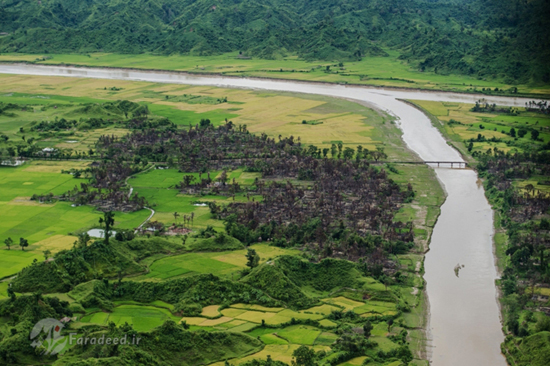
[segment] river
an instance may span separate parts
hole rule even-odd
[[[441,209],[441,214],[434,229],[429,251],[425,259],[425,276],[430,307],[430,314],[428,334],[430,339],[428,352],[433,366],[494,366],[507,365],[500,351],[500,344],[505,339],[502,334],[495,282],[497,274],[493,252],[493,212],[484,195],[484,191],[474,171],[467,169],[454,169],[433,167],[447,194],[447,198]],[[0,68],[0,73],[128,80],[196,85],[208,85],[231,88],[244,88],[315,94],[352,99],[368,103],[397,117],[399,126],[403,132],[403,141],[424,161],[463,161],[459,153],[447,144],[443,137],[422,112],[398,99],[409,99],[472,103],[483,97],[491,103],[514,106],[524,106],[527,99],[440,92],[389,89],[277,80],[238,78],[218,76],[197,76],[174,72],[31,65],[15,64],[2,64]],[[457,264],[464,266],[457,277],[454,270]]]

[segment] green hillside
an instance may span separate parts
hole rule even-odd
[[[241,50],[243,57],[279,58],[293,53],[304,59],[351,61],[370,56],[386,55],[384,48],[390,47],[399,51],[403,60],[408,60],[419,69],[447,73],[451,72],[512,82],[550,83],[549,45],[550,3],[545,0],[524,1],[520,0],[341,0],[297,1],[275,0],[258,1],[248,0],[135,0],[89,0],[85,1],[63,0],[2,0],[0,7],[0,52],[47,53],[82,53],[102,51],[135,54],[141,53],[209,55]]]

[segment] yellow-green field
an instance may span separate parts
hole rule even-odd
[[[307,309],[299,311],[281,308],[270,308],[257,305],[243,304],[235,304],[218,312],[219,305],[215,305],[204,307],[200,317],[184,317],[180,319],[188,324],[203,327],[215,327],[219,326],[224,329],[230,329],[247,324],[251,327],[257,326],[265,322],[266,325],[276,327],[289,323],[292,319],[301,320],[306,320],[308,319],[318,321],[322,326],[330,328],[337,324],[326,318],[334,311],[353,311],[363,317],[373,317],[397,314],[396,306],[393,302],[371,301],[355,301],[342,296],[332,298],[327,298],[322,300],[324,304]],[[310,341],[312,345],[320,332]],[[386,329],[380,335],[384,336],[388,333]],[[290,343],[298,343],[295,341],[290,339]],[[277,334],[281,337],[281,332]]]
[[[81,102],[124,100],[147,103],[152,114],[163,116],[180,125],[196,124],[202,118],[209,118],[217,125],[227,118],[238,124],[246,124],[251,132],[260,133],[264,132],[273,137],[299,136],[303,143],[326,146],[339,141],[355,146],[360,144],[370,149],[385,143],[383,134],[385,117],[367,108],[351,102],[316,96],[262,93],[254,91],[197,86],[188,86],[139,82],[51,77],[0,75],[0,101],[25,104],[44,103],[37,95],[63,103],[63,97],[70,98],[69,102],[74,103],[83,98]],[[73,137],[78,143],[68,143],[64,141],[55,141],[52,147],[64,147],[86,149],[92,147],[95,140],[103,133],[121,135],[123,131],[110,129],[105,131],[97,130],[89,135],[79,134]],[[26,123],[41,117],[35,112],[17,112],[20,123],[9,128],[3,128],[8,136],[18,139],[24,134],[18,131]],[[177,97],[189,94],[217,98],[228,97],[228,102],[219,104],[192,104],[181,101]],[[60,108],[43,115],[44,120],[64,117],[64,110]],[[323,122],[319,124],[302,124],[302,120]],[[120,91],[104,90],[115,85]]]

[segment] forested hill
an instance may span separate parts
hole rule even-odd
[[[0,37],[0,52],[54,53],[106,51],[130,53],[153,52],[163,54],[188,53],[205,55],[240,50],[246,55],[267,58],[276,58],[293,52],[306,59],[347,60],[373,55],[385,55],[384,47],[397,48],[403,57],[422,69],[498,78],[508,82],[550,82],[550,0],[544,0],[52,0],[0,0],[0,33],[10,33]]]

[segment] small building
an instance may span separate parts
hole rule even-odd
[[[57,149],[48,147],[41,150],[41,154],[44,156],[49,156],[55,154],[57,151]]]

